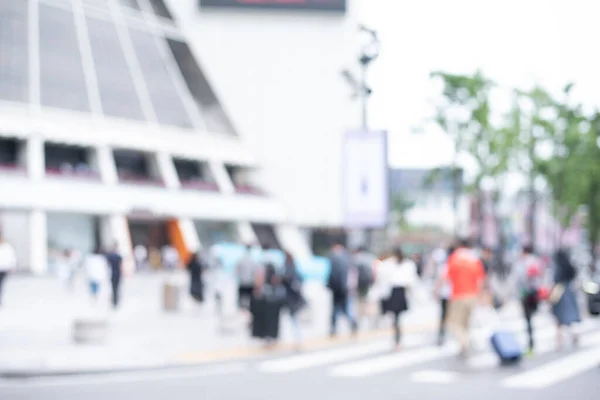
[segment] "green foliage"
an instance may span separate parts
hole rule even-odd
[[[443,86],[442,96],[438,104],[434,121],[442,130],[451,136],[454,142],[456,153],[466,153],[474,159],[478,168],[477,174],[467,187],[472,190],[480,190],[481,181],[486,177],[495,178],[506,171],[508,167],[508,151],[512,145],[513,138],[503,129],[493,126],[490,115],[491,111],[490,98],[491,92],[497,85],[478,71],[474,75],[459,75],[436,72],[431,74],[432,78],[441,79]]]
[[[480,193],[482,180],[492,178],[497,184],[497,190],[503,190],[498,183],[507,172],[517,171],[528,176],[530,188],[540,177],[545,182],[552,196],[556,215],[565,226],[573,215],[584,206],[587,210],[587,219],[591,242],[596,244],[600,238],[600,110],[590,115],[585,113],[581,104],[573,104],[570,97],[574,85],[570,83],[564,86],[561,98],[557,98],[541,87],[535,87],[528,91],[514,90],[514,101],[510,110],[499,123],[492,123],[490,95],[496,85],[479,71],[471,75],[462,75],[434,72],[431,77],[442,81],[443,89],[439,97],[433,122],[453,139],[455,154],[466,153],[477,163],[477,173],[472,182],[467,183],[467,189]],[[432,171],[424,186],[430,186],[443,178],[443,169],[438,168]],[[550,151],[543,155],[542,148]]]
[[[392,197],[391,202],[391,211],[397,215],[399,226],[401,228],[408,228],[407,213],[415,206],[415,202],[411,200],[400,194],[397,194]]]

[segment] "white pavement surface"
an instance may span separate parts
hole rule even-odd
[[[245,361],[184,369],[68,377],[56,377],[21,380],[0,380],[0,396],[18,399],[22,398],[77,399],[84,398],[97,399],[164,398],[168,395],[180,398],[196,398],[200,392],[206,399],[229,398],[254,399],[272,395],[292,399],[340,397],[354,399],[362,399],[372,394],[375,387],[380,398],[434,399],[445,398],[457,399],[485,397],[495,400],[510,398],[517,400],[531,399],[534,394],[553,400],[565,399],[575,394],[578,399],[597,399],[598,379],[600,360],[600,324],[598,320],[586,320],[579,328],[581,339],[579,347],[557,351],[555,339],[556,329],[552,320],[543,314],[536,318],[537,351],[535,356],[525,358],[518,367],[501,367],[496,356],[493,363],[477,361],[493,355],[489,347],[481,347],[467,363],[458,361],[455,356],[456,344],[450,343],[443,347],[432,346],[432,336],[426,335],[407,337],[402,352],[391,352],[390,340],[353,344],[299,354],[277,355],[267,359]],[[503,328],[515,332],[524,346],[526,339],[523,321],[512,318],[503,320]],[[488,334],[485,328],[474,328],[474,338],[483,338]]]
[[[116,312],[109,309],[108,290],[104,291],[98,305],[92,305],[83,279],[76,280],[74,290],[70,291],[57,279],[11,276],[6,280],[3,306],[0,310],[0,370],[31,369],[54,370],[105,369],[163,366],[184,354],[260,346],[249,337],[244,319],[235,313],[235,290],[231,281],[226,286],[224,304],[227,319],[217,318],[209,284],[206,304],[199,308],[187,295],[187,275],[182,273],[174,275],[158,274],[136,275],[125,280],[122,289],[122,306]],[[303,327],[303,337],[307,339],[327,336],[330,311],[329,293],[320,284],[306,283],[305,290],[310,306],[310,322]],[[109,326],[109,339],[104,345],[77,345],[72,340],[72,322],[80,316],[108,318]],[[437,305],[429,295],[429,290],[424,286],[415,293],[412,310],[405,315],[403,322],[408,325],[436,322],[439,311]],[[162,309],[163,284],[166,280],[179,282],[182,286],[182,307],[178,313],[165,313]],[[293,337],[287,315],[282,315],[282,342],[291,341]],[[342,322],[340,329],[347,329]]]

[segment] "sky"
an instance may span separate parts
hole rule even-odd
[[[471,73],[478,69],[504,87],[517,87],[525,89],[537,84],[557,93],[569,82],[576,83],[573,96],[586,104],[600,106],[600,54],[596,36],[600,2],[596,0],[426,0],[413,1],[393,0],[361,0],[360,11],[365,24],[378,31],[381,42],[381,55],[369,72],[369,79],[374,92],[370,105],[369,116],[372,126],[386,128],[390,136],[390,164],[395,167],[430,167],[450,163],[452,159],[452,144],[443,133],[437,132],[425,123],[431,112],[431,102],[439,89],[429,78],[430,71],[441,70],[454,73]],[[474,168],[468,163],[463,166],[468,170]]]

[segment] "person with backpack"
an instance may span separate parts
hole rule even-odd
[[[528,354],[533,354],[534,350],[534,332],[532,319],[538,309],[539,301],[539,292],[542,286],[544,273],[542,265],[541,259],[535,255],[532,246],[528,245],[523,247],[522,255],[514,270],[516,274],[517,293],[520,299],[527,327],[529,341]]]
[[[369,300],[368,296],[371,288],[374,283],[374,265],[377,259],[376,256],[369,252],[366,247],[362,246],[354,251],[352,262],[357,275],[357,288],[358,314],[358,318],[362,318],[369,315]]]
[[[351,313],[349,297],[350,292],[349,277],[352,267],[350,258],[343,244],[337,242],[332,245],[329,256],[329,260],[331,268],[327,286],[332,291],[332,310],[330,336],[334,337],[337,333],[337,318],[340,313],[344,314],[350,322],[353,334],[357,334],[358,328],[357,322]]]

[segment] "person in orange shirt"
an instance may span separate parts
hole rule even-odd
[[[444,284],[449,284],[452,290],[451,293],[447,324],[450,331],[455,335],[461,346],[461,357],[465,358],[468,354],[469,346],[469,327],[472,313],[478,302],[478,299],[484,287],[486,274],[483,264],[472,249],[469,240],[461,240],[459,246],[450,256],[447,263],[447,269],[441,276],[436,287],[436,295],[438,295],[440,290]]]

